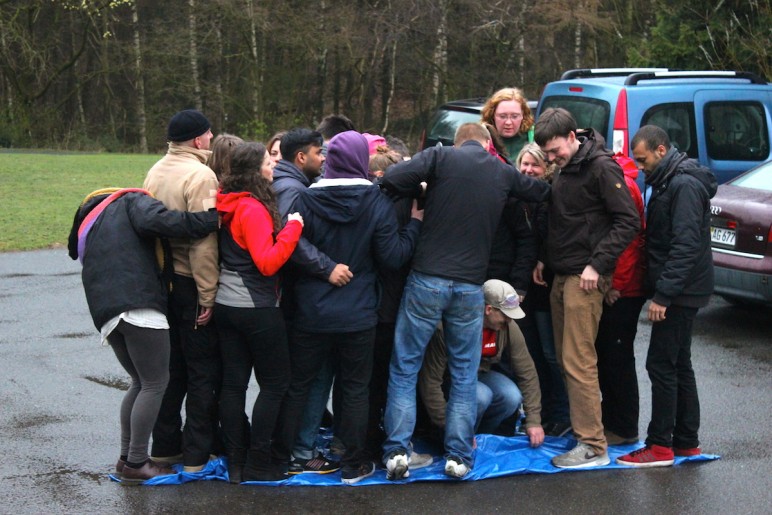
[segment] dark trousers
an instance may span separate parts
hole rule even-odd
[[[654,444],[667,447],[692,448],[699,446],[698,434],[700,419],[700,407],[695,377],[691,361],[691,335],[693,322],[698,309],[672,305],[667,308],[665,320],[653,324],[646,366],[652,385],[652,418],[648,428],[647,446]]]
[[[336,434],[347,448],[341,462],[344,467],[357,467],[363,461],[368,417],[368,392],[372,368],[375,327],[369,330],[347,333],[311,333],[295,330],[290,340],[291,373],[292,377],[275,435],[277,442],[275,449],[275,458],[280,461],[288,461],[306,404],[309,388],[319,371],[322,362],[331,352],[336,366],[336,386],[341,392],[341,418]]]
[[[172,456],[182,452],[184,465],[195,466],[205,464],[214,446],[217,411],[216,390],[219,390],[221,379],[221,367],[215,327],[212,322],[204,326],[196,326],[198,307],[198,295],[194,279],[174,274],[173,289],[169,297],[169,312],[167,316],[170,327],[170,377],[153,432],[152,456]],[[182,431],[181,407],[186,397],[186,420]]]
[[[624,438],[633,438],[638,436],[639,411],[639,394],[634,351],[634,344],[637,331],[637,324],[641,309],[645,301],[645,297],[621,297],[611,306],[604,304],[595,345],[598,358],[598,367],[599,383],[602,394],[602,420],[604,428]]]
[[[383,415],[386,405],[386,396],[389,374],[389,367],[394,341],[395,323],[379,323],[376,329],[372,373],[369,390],[369,400],[367,434],[367,453],[376,460],[380,460],[382,446],[386,436],[382,426]]]
[[[215,314],[223,369],[223,380],[219,407],[223,441],[229,459],[234,463],[245,463],[248,449],[250,466],[259,470],[270,470],[271,452],[271,441],[283,400],[290,383],[290,358],[284,321],[280,308],[239,308],[216,304]],[[251,436],[248,432],[249,426],[244,424],[244,413],[248,383],[253,369],[260,390],[252,409]]]

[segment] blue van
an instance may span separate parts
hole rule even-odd
[[[665,69],[578,69],[565,72],[559,80],[546,85],[539,103],[537,115],[548,108],[562,107],[572,113],[580,128],[593,127],[606,138],[607,147],[631,157],[630,140],[641,126],[651,124],[664,128],[676,147],[712,170],[720,184],[769,159],[772,125],[772,84],[752,73],[728,71],[669,71]],[[639,174],[639,181],[643,186],[643,174]]]

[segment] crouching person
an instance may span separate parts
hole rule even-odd
[[[478,371],[477,390],[477,414],[475,428],[475,433],[493,433],[523,405],[526,414],[525,427],[531,446],[536,448],[544,442],[544,432],[541,425],[541,396],[537,373],[522,334],[514,320],[523,318],[525,314],[519,306],[519,297],[512,286],[502,281],[493,279],[485,282],[483,288],[485,302],[483,326],[482,355]],[[444,430],[446,418],[446,402],[442,387],[447,365],[447,359],[444,339],[440,329],[430,341],[419,378],[419,392],[433,423]],[[508,362],[501,362],[504,355],[509,357]],[[514,374],[515,382],[511,378],[509,373]]]

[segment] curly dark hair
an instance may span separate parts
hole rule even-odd
[[[229,173],[223,177],[221,189],[222,193],[248,192],[266,207],[273,220],[274,234],[281,230],[281,219],[279,215],[276,197],[270,181],[263,177],[260,171],[264,161],[270,158],[263,143],[254,142],[246,142],[233,148]]]

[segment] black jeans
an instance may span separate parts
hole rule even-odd
[[[372,368],[375,327],[364,331],[345,333],[311,333],[295,330],[290,340],[290,351],[292,378],[275,436],[277,440],[274,458],[280,461],[288,461],[306,404],[309,389],[316,376],[325,357],[332,353],[336,368],[336,388],[340,389],[341,401],[340,425],[335,432],[347,448],[341,462],[344,467],[357,467],[364,461],[365,445],[368,417],[368,394]]]
[[[205,326],[197,326],[198,296],[195,281],[191,278],[174,274],[173,289],[169,297],[169,312],[167,316],[170,327],[170,376],[153,433],[152,456],[172,456],[183,452],[185,466],[198,466],[206,463],[214,447],[217,419],[217,405],[216,394],[221,382],[221,363],[215,327],[213,321]],[[182,431],[181,407],[186,397],[186,420]]]
[[[595,344],[598,360],[599,383],[602,394],[602,420],[604,428],[624,438],[634,438],[638,436],[639,411],[639,393],[634,351],[634,344],[637,332],[637,324],[641,309],[645,301],[645,297],[621,297],[611,306],[604,304]]]
[[[693,448],[699,445],[698,434],[700,419],[700,407],[695,377],[691,361],[691,335],[693,322],[698,309],[672,305],[667,308],[665,320],[653,324],[646,366],[652,385],[652,418],[648,428],[646,444],[680,448]]]
[[[236,463],[245,463],[248,449],[252,466],[270,471],[271,449],[271,440],[284,397],[290,384],[290,362],[286,331],[280,308],[239,308],[216,304],[215,315],[223,369],[223,381],[220,396],[220,416],[224,444],[229,459]],[[247,432],[248,427],[243,423],[247,388],[253,367],[260,391],[252,409],[251,437]]]

